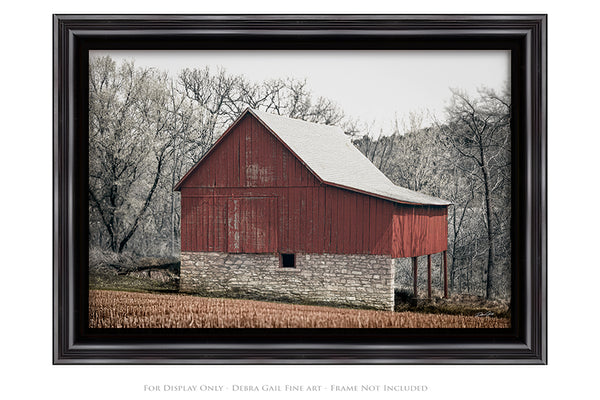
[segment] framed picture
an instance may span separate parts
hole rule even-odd
[[[546,364],[546,15],[54,15],[54,364]]]

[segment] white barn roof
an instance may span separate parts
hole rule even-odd
[[[247,110],[261,121],[324,183],[337,186],[403,203],[430,205],[451,205],[448,201],[407,189],[396,185],[389,179],[351,143],[350,138],[338,127],[313,123],[272,114],[256,110]]]

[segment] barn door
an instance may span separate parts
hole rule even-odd
[[[277,217],[277,202],[275,197],[240,197],[228,199],[227,207],[228,225],[228,252],[235,253],[269,253],[277,251],[277,234],[278,230]]]

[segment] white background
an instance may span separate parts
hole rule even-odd
[[[504,1],[488,8],[480,1],[424,1],[390,5],[377,1],[360,2],[346,1],[343,7],[322,0],[297,2],[284,8],[283,2],[193,2],[189,5],[177,0],[159,3],[104,0],[89,4],[79,1],[56,1],[45,3],[17,2],[3,15],[2,28],[2,154],[0,158],[3,190],[1,198],[2,222],[3,278],[1,294],[3,371],[0,383],[0,396],[4,398],[122,399],[303,398],[308,396],[276,393],[210,395],[206,393],[150,394],[143,392],[143,384],[337,384],[427,384],[431,390],[424,394],[344,394],[343,398],[443,398],[458,399],[593,398],[597,396],[597,300],[599,259],[596,241],[599,221],[596,200],[598,149],[598,81],[597,16],[586,2],[571,1],[557,7],[544,2]],[[237,13],[272,12],[500,13],[531,12],[549,14],[549,348],[549,366],[309,366],[225,367],[203,366],[52,366],[51,339],[52,329],[52,203],[52,13],[81,13],[196,13],[219,12]],[[342,398],[330,395],[313,397]]]

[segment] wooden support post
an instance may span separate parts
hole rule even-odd
[[[445,249],[443,252],[443,261],[444,281],[444,298],[448,299],[448,288],[447,259],[447,252]]]
[[[429,254],[428,256],[427,254],[428,270],[428,299],[431,299],[432,294],[431,285],[432,275],[431,258],[431,254]]]
[[[417,289],[417,282],[418,264],[417,257],[413,257],[413,292],[414,298],[417,298],[418,294]]]
[[[440,258],[439,271],[440,285],[442,285],[443,281],[443,252],[442,252],[438,254],[440,254]]]

